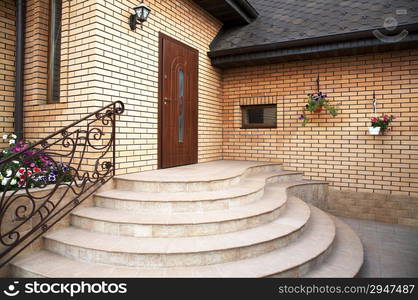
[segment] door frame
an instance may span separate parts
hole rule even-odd
[[[196,133],[196,138],[194,142],[194,148],[195,150],[193,154],[193,163],[198,163],[198,124],[199,102],[199,51],[196,49],[173,38],[159,31],[159,44],[158,48],[159,53],[158,64],[158,113],[158,147],[157,151],[158,163],[157,167],[160,169],[162,168],[162,157],[163,151],[162,146],[163,130],[162,125],[163,117],[162,119],[163,107],[163,90],[162,92],[163,84],[163,57],[164,53],[163,48],[163,39],[169,40],[174,43],[178,44],[189,49],[197,54],[198,60],[196,66],[196,78],[197,82],[196,97],[196,102],[197,112],[192,121],[195,122],[197,132]]]

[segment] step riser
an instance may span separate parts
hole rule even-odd
[[[45,278],[45,277],[39,274],[31,272],[22,268],[12,265],[10,267],[10,271],[11,277],[16,278]]]
[[[288,188],[287,191],[288,196],[294,196],[300,199],[309,204],[311,204],[325,211],[327,208],[328,184],[321,184],[313,183],[311,184],[306,184],[293,186]]]
[[[248,229],[270,222],[278,218],[280,214],[285,208],[285,204],[280,207],[268,213],[241,219],[210,223],[194,224],[162,225],[164,224],[125,224],[106,222],[81,217],[72,215],[71,220],[73,226],[79,228],[91,231],[117,235],[139,237],[182,237],[199,236],[217,234],[232,232]]]
[[[120,190],[155,192],[179,192],[188,191],[192,192],[221,190],[239,183],[242,178],[252,175],[264,172],[281,171],[282,167],[279,165],[268,165],[264,166],[257,166],[249,169],[241,175],[234,177],[225,179],[209,181],[191,182],[160,182],[134,181],[115,177],[116,188]]]
[[[283,169],[282,165],[278,165],[274,164],[272,165],[258,166],[247,169],[242,176],[245,177],[246,177],[263,173],[278,171],[283,171]]]
[[[188,266],[201,266],[221,263],[248,258],[261,255],[287,245],[297,238],[303,233],[304,227],[298,230],[278,239],[273,240],[266,242],[260,244],[237,248],[215,251],[191,253],[153,254],[106,252],[98,250],[81,248],[79,247],[66,245],[53,240],[45,239],[45,246],[48,250],[70,258],[92,263],[133,267],[165,267]]]
[[[137,201],[116,199],[98,196],[95,197],[95,202],[96,206],[105,208],[143,212],[161,213],[165,214],[168,213],[191,212],[204,212],[218,210],[222,210],[245,205],[253,203],[261,198],[265,192],[263,188],[252,193],[232,198],[219,199],[213,200],[191,201],[141,201]]]
[[[287,183],[297,181],[299,181],[303,179],[303,176],[299,174],[290,175],[289,173],[289,175],[277,176],[270,177],[266,179],[266,184],[275,183]]]

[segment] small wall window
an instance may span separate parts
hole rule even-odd
[[[54,103],[59,102],[60,93],[60,73],[61,51],[61,29],[62,7],[62,0],[50,0],[49,31],[49,42],[48,65],[48,74],[47,93],[48,103]]]
[[[274,105],[268,104],[270,105],[249,105],[241,106],[242,114],[242,128],[277,128],[277,104],[272,104]]]

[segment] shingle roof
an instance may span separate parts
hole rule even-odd
[[[247,0],[259,12],[259,17],[253,22],[244,26],[226,29],[221,33],[211,46],[211,52],[223,50],[263,45],[342,34],[386,27],[389,20],[395,20],[400,25],[418,23],[418,0],[290,0]]]

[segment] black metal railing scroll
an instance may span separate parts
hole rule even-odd
[[[24,141],[12,142],[13,147],[9,147],[0,157],[0,267],[4,266],[12,259],[35,241],[44,233],[61,220],[108,181],[115,175],[115,166],[116,118],[124,112],[124,104],[120,101],[112,103],[35,143],[31,144]]]

